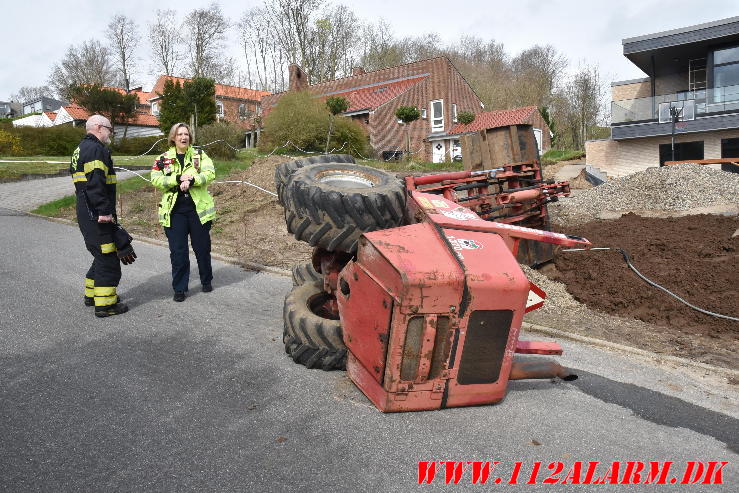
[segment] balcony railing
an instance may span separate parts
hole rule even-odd
[[[651,97],[616,101],[612,101],[611,112],[611,124],[618,124],[643,121],[657,120],[660,103],[677,102],[691,100],[695,101],[695,117],[730,111],[739,111],[739,85],[692,91],[688,91]]]

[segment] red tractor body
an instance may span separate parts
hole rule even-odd
[[[541,366],[514,366],[514,353],[562,354],[557,344],[519,341],[519,333],[531,289],[537,290],[522,272],[515,255],[520,240],[533,240],[572,246],[588,246],[587,240],[560,234],[486,221],[473,212],[441,196],[414,191],[408,199],[423,216],[420,223],[368,233],[360,239],[357,257],[341,270],[335,292],[348,353],[347,370],[351,379],[379,409],[385,412],[425,410],[494,403],[504,399],[511,371],[516,378],[526,378],[543,371]],[[549,366],[554,377],[561,367]]]

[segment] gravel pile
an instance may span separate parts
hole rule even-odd
[[[578,193],[574,196],[550,205],[553,221],[562,224],[573,224],[587,221],[597,218],[604,211],[624,212],[633,211],[681,211],[724,204],[735,204],[739,202],[739,174],[731,173],[699,165],[686,164],[673,166],[649,168],[644,171],[613,180],[601,185]]]

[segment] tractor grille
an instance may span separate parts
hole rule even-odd
[[[463,385],[492,383],[498,380],[508,338],[513,314],[512,310],[479,310],[471,312],[467,328],[467,332],[457,378],[458,383]]]
[[[419,364],[422,358],[421,351],[425,321],[425,316],[416,316],[409,319],[405,340],[401,365],[401,381],[414,381],[418,379]],[[438,378],[444,369],[450,348],[450,319],[446,316],[437,316],[436,331],[428,379]]]

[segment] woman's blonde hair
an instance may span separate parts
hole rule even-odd
[[[193,143],[193,138],[191,130],[189,126],[185,123],[175,123],[171,128],[168,135],[168,141],[170,145],[174,146],[175,142],[176,134],[179,128],[184,127],[188,130],[189,138],[189,144],[192,145]]]

